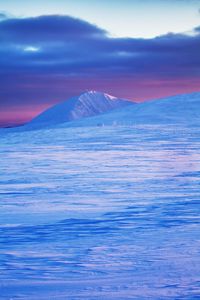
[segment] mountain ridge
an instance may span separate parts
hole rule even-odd
[[[194,92],[196,93],[185,94],[181,94],[164,98],[161,98],[139,103],[136,105],[128,107],[124,107],[120,109],[105,114],[83,119],[76,122],[69,123],[69,126],[86,126],[121,125],[148,124],[179,124],[183,123],[192,124],[200,124],[200,92]]]
[[[121,99],[110,95],[106,93],[104,93],[93,91],[88,91],[83,93],[78,96],[73,97],[66,101],[54,105],[41,113],[30,121],[24,126],[34,127],[41,126],[54,125],[67,122],[75,121],[86,117],[90,117],[102,114],[120,108],[130,105],[134,105],[135,103],[131,101],[125,99]]]

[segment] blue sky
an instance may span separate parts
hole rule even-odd
[[[199,25],[200,19],[200,0],[36,0],[32,1],[22,0],[0,0],[0,7],[1,11],[8,12],[16,16],[24,17],[25,16],[33,16],[51,14],[63,14],[81,18],[97,25],[102,28],[105,28],[112,36],[121,37],[152,37],[170,32],[182,32],[187,31]]]

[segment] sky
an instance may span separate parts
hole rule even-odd
[[[200,90],[200,0],[100,0],[45,0],[41,1],[9,0],[0,0],[0,126],[7,126],[26,122],[51,105],[65,100],[86,90],[96,90],[109,93],[119,97],[137,101],[144,101],[150,99],[163,97],[180,93],[186,93]]]

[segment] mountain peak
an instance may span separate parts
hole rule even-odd
[[[104,93],[100,92],[99,92],[95,90],[87,90],[81,94],[100,94],[98,93],[102,94]]]
[[[89,90],[81,94],[66,101],[53,106],[43,112],[39,115],[34,118],[27,126],[36,127],[50,126],[61,123],[82,119],[82,118],[94,116],[108,112],[112,110],[121,108],[134,103],[127,100],[120,99],[105,93],[99,92],[93,90]]]
[[[80,95],[80,97],[83,96],[95,96],[99,95],[100,97],[100,95],[108,98],[111,100],[113,100],[118,99],[118,98],[107,93],[102,92],[93,90],[88,90],[84,92]]]

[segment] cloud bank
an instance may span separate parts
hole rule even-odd
[[[0,17],[0,110],[5,112],[4,119],[8,119],[10,110],[10,119],[20,119],[20,113],[25,120],[29,118],[47,106],[78,93],[85,89],[96,89],[109,92],[124,97],[141,100],[180,92],[197,90],[200,82],[200,27],[195,28],[192,35],[182,34],[168,34],[151,39],[133,38],[113,38],[104,30],[83,20],[73,18],[69,16],[52,15],[27,18],[12,18]],[[25,119],[24,115],[25,111],[27,115]]]

